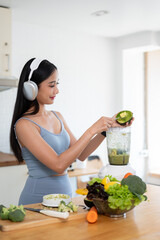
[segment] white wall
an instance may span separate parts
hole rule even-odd
[[[160,163],[159,158],[157,155],[157,151],[159,148],[159,144],[160,128],[156,125],[158,124],[154,124],[154,116],[156,116],[156,120],[160,119],[159,105],[160,107],[160,99],[159,95],[160,89],[160,83],[159,79],[160,73],[160,50],[156,51],[149,52],[147,55],[148,69],[148,136],[149,156],[149,168],[150,172],[156,173],[160,173]],[[159,180],[159,185],[160,183],[160,178]]]
[[[112,39],[108,39],[80,33],[68,31],[67,29],[57,29],[46,26],[32,25],[15,20],[16,12],[12,15],[13,20],[12,25],[12,75],[18,77],[22,68],[26,61],[33,57],[46,58],[55,64],[59,70],[60,86],[59,84],[60,92],[56,99],[55,104],[47,108],[53,109],[61,112],[76,137],[79,138],[87,128],[91,126],[101,115],[112,116],[117,110],[115,102],[115,74],[114,70],[115,56],[115,43]],[[12,167],[0,168],[0,185],[4,198],[0,196],[1,201],[5,198],[6,203],[9,196],[10,203],[16,203],[26,178],[21,178],[18,172],[24,172],[22,166],[16,166]],[[0,119],[0,151],[10,152],[9,141],[9,130],[16,94],[16,88],[0,93],[0,112],[2,113]],[[104,141],[100,147],[96,150],[94,154],[98,154],[104,162],[105,165],[107,160],[106,149],[106,142]],[[7,194],[12,185],[18,188],[15,194]],[[17,174],[17,178],[8,176],[12,173]],[[116,93],[117,101],[119,98]]]
[[[130,161],[135,169],[137,173],[140,177],[144,178],[147,170],[148,163],[147,156],[145,155],[144,132],[144,55],[143,57],[144,52],[149,51],[156,49],[159,49],[160,41],[160,32],[145,31],[121,37],[117,39],[117,58],[119,63],[117,71],[117,79],[119,75],[119,78],[121,86],[121,97],[123,109],[128,109],[133,111],[135,117],[135,121],[132,126],[131,152]]]
[[[49,27],[28,24],[20,22],[14,21],[14,16],[13,14],[12,47],[12,75],[19,77],[21,69],[27,60],[33,57],[47,58],[51,61],[58,67],[59,71],[60,85],[59,84],[60,92],[53,106],[47,107],[50,109],[54,109],[62,113],[76,137],[80,137],[83,132],[100,117],[103,115],[112,116],[115,112],[117,107],[113,106],[114,98],[113,92],[114,86],[114,43],[111,39],[107,39],[89,35],[75,33],[60,29],[53,29]],[[5,125],[5,131],[1,131],[1,137],[0,147],[8,140],[9,124],[11,117],[16,94],[16,89],[11,90],[0,93],[0,108],[7,109],[7,113],[1,116],[1,124],[0,128],[4,129]],[[102,148],[96,152],[104,158],[105,153]],[[6,148],[1,149],[8,152],[9,146],[5,143]],[[6,126],[6,119],[8,128]]]
[[[135,121],[132,126],[131,139],[131,145],[130,162],[136,171],[136,174],[139,176],[144,177],[145,161],[144,157],[139,153],[142,152],[144,145],[144,59],[143,52],[136,50],[125,50],[123,53],[123,107],[124,109],[128,109],[132,111],[134,115]]]

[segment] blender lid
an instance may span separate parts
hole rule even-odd
[[[123,133],[130,132],[131,131],[131,127],[130,126],[126,127],[116,127],[112,128],[112,127],[108,129],[110,130],[106,131],[106,133],[117,132],[123,132],[121,133],[125,132]]]

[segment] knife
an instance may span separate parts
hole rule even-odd
[[[62,218],[63,219],[67,219],[69,216],[69,212],[61,212],[50,210],[37,209],[33,208],[29,208],[25,207],[24,209],[31,211],[42,213],[42,214],[47,215],[53,217]]]

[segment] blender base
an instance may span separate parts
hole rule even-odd
[[[117,180],[121,181],[126,173],[130,173],[129,172],[133,174],[134,176],[136,173],[136,172],[132,166],[130,165],[132,164],[124,165],[113,165],[107,164],[107,165],[101,168],[98,174],[99,179],[100,178],[103,178],[107,175],[111,175],[117,179]]]

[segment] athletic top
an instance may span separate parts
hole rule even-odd
[[[32,120],[26,117],[23,117],[17,120],[17,121],[15,124],[15,128],[17,122],[21,119],[25,119],[30,121],[37,125],[40,129],[40,134],[43,139],[52,147],[55,152],[59,155],[69,148],[70,143],[70,139],[69,135],[65,129],[62,121],[54,111],[52,111],[56,116],[59,120],[61,124],[61,131],[59,134],[55,134],[49,131],[42,127],[38,124]],[[36,178],[47,177],[49,176],[59,174],[46,166],[41,162],[25,147],[23,147],[20,145],[22,153],[22,156],[28,168],[30,178],[31,177]],[[16,135],[16,130],[15,133]]]

